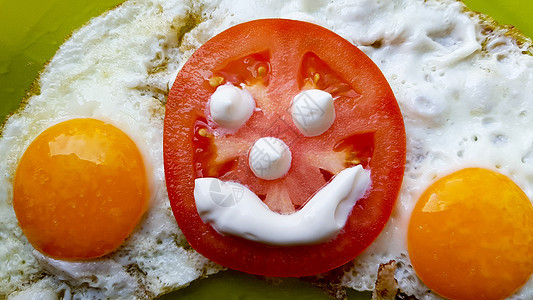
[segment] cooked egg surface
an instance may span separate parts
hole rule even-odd
[[[176,69],[180,59],[177,32],[185,26],[192,5],[179,1],[142,1],[127,3],[95,19],[72,35],[44,69],[39,82],[41,92],[29,98],[26,105],[9,118],[4,127],[0,141],[0,248],[0,299],[23,297],[79,299],[147,299],[186,286],[193,280],[215,272],[221,268],[192,250],[186,242],[177,225],[169,205],[164,178],[162,151],[162,141],[165,94],[169,76]],[[118,206],[129,210],[136,207],[135,179],[120,186],[106,187],[106,176],[122,177],[106,168],[104,177],[87,173],[81,176],[94,177],[89,181],[79,180],[80,188],[54,190],[51,183],[38,188],[39,179],[25,173],[17,173],[17,166],[23,167],[26,159],[39,161],[34,163],[50,173],[54,185],[74,184],[65,169],[77,169],[96,160],[92,167],[96,173],[106,163],[122,165],[130,173],[136,173],[134,166],[140,155],[144,164],[147,189],[145,203],[139,206],[145,211],[139,219],[119,230],[111,221],[115,214],[124,214],[115,221],[128,222],[127,211],[111,210],[103,211],[103,205],[92,206],[91,218],[87,215],[85,220],[68,207],[25,208],[19,225],[13,206],[19,211],[18,187],[29,188],[39,202],[48,197],[54,203],[59,200],[52,193],[63,194],[67,198],[94,187],[100,195],[93,195],[94,202],[107,193],[112,196],[122,191]],[[125,145],[116,145],[90,131],[92,120],[77,127],[82,138],[72,139],[70,147],[62,147],[62,140],[73,127],[64,125],[73,119],[96,119],[111,125],[128,137],[138,150],[122,149]],[[103,257],[90,259],[60,259],[54,253],[63,250],[74,256],[94,256],[90,252],[98,249],[85,244],[89,236],[106,240],[115,231],[128,231],[126,240],[120,233],[113,238],[113,244],[105,247],[112,251]],[[101,157],[85,146],[74,155],[55,156],[44,159],[37,158],[45,153],[35,153],[30,145],[35,141],[57,154],[68,152],[90,140],[108,150],[105,158]],[[57,239],[56,244],[40,252],[29,242],[52,235],[53,220],[64,222],[58,230],[63,236]],[[100,134],[117,136],[117,144],[124,144],[123,136],[106,127]],[[42,228],[24,221],[44,220],[52,217],[49,224]],[[88,231],[77,237],[76,229],[84,231],[85,226],[89,230],[105,231],[104,234]],[[50,130],[55,131],[56,138],[40,139],[41,134],[47,135]],[[127,158],[111,157],[125,151]],[[58,168],[54,167],[56,162],[62,165]]]
[[[510,295],[527,281],[533,269],[533,206],[522,190],[507,177],[489,170],[477,168],[467,168],[453,173],[436,181],[421,196],[412,213],[408,229],[408,252],[413,266],[422,281],[442,296],[453,299],[502,299]]]
[[[213,36],[233,25],[258,18],[273,17],[292,18],[316,23],[334,31],[359,47],[379,66],[391,85],[404,115],[408,141],[407,167],[401,194],[391,218],[379,238],[345,270],[342,285],[359,290],[373,290],[379,264],[394,259],[397,263],[396,278],[403,291],[423,299],[441,298],[418,278],[412,266],[407,245],[407,230],[412,211],[425,190],[438,179],[461,169],[476,167],[496,171],[515,183],[531,201],[533,194],[533,100],[533,58],[528,54],[530,42],[519,45],[502,30],[492,29],[477,16],[467,12],[462,4],[453,0],[429,1],[402,0],[234,1],[217,0],[177,1],[128,1],[116,9],[92,21],[69,39],[46,68],[40,80],[41,94],[31,97],[26,107],[6,122],[0,144],[1,161],[0,196],[0,239],[0,294],[20,295],[69,293],[81,299],[93,294],[99,297],[150,297],[182,286],[194,279],[218,269],[187,247],[168,206],[162,167],[162,131],[163,105],[169,85],[178,69],[195,50]],[[142,153],[153,186],[147,212],[131,235],[117,251],[96,260],[76,262],[51,259],[31,247],[18,224],[13,210],[12,183],[20,156],[36,136],[47,128],[67,119],[88,117],[108,121],[131,137]],[[510,299],[533,299],[533,281],[530,276],[526,283],[511,295]]]
[[[13,192],[13,204],[20,226],[33,247],[51,257],[69,260],[96,258],[109,253],[118,248],[135,227],[146,209],[148,197],[147,177],[142,156],[134,142],[125,134],[114,126],[95,119],[73,119],[50,127],[38,136],[30,145],[20,160],[15,176]]]
[[[391,86],[400,105],[406,126],[407,142],[407,165],[400,197],[389,221],[384,230],[374,243],[353,262],[342,279],[342,285],[359,290],[373,290],[378,266],[393,259],[397,262],[396,277],[402,291],[422,299],[441,298],[419,279],[411,264],[407,243],[408,224],[414,207],[424,191],[439,178],[464,168],[477,167],[496,171],[515,183],[525,194],[530,203],[533,196],[533,89],[533,56],[527,55],[531,42],[518,45],[502,31],[492,31],[478,16],[468,13],[462,3],[455,1],[377,1],[373,0],[351,1],[270,1],[266,4],[259,1],[219,1],[202,7],[210,18],[193,29],[184,39],[185,45],[200,45],[213,35],[235,24],[253,19],[271,17],[291,18],[316,23],[332,30],[358,46],[379,66]],[[513,299],[533,299],[533,281],[530,270],[527,282],[509,297]],[[531,240],[516,244],[516,251],[530,251],[533,245]],[[508,233],[502,233],[497,239],[507,239]],[[489,216],[495,212],[487,209]]]

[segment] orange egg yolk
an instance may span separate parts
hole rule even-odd
[[[412,264],[417,274],[424,283],[438,294],[451,299],[501,299],[512,294],[527,281],[533,270],[533,208],[531,202],[521,189],[506,176],[488,170],[477,168],[467,168],[459,171],[438,180],[425,191],[414,208],[408,230],[408,249]]]
[[[141,154],[136,145],[126,134],[112,125],[93,119],[73,119],[48,128],[33,141],[22,156],[15,175],[13,197],[14,209],[21,228],[31,244],[39,251],[55,259],[74,260],[96,258],[112,252],[120,246],[133,230],[147,208],[148,200],[148,187],[145,168]]]

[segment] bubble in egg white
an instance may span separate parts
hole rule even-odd
[[[411,104],[412,108],[420,117],[425,118],[429,120],[437,118],[441,116],[446,110],[446,101],[440,96],[435,94],[431,95],[430,93],[426,95],[421,95],[414,97]]]

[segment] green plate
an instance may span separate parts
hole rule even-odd
[[[37,0],[21,1],[0,0],[0,120],[16,109],[28,88],[43,66],[53,55],[73,30],[81,26],[91,18],[119,4],[123,0],[87,0],[83,1],[53,0],[41,1]],[[253,276],[233,271],[228,271],[213,276],[207,279],[194,282],[189,287],[162,297],[166,299],[211,299],[215,294],[218,299],[325,299],[329,298],[320,290],[296,279],[288,279],[276,284],[268,283]],[[502,1],[498,0],[465,0],[472,10],[488,14],[501,23],[514,25],[527,35],[533,36],[533,23],[532,19],[533,3],[529,0]],[[370,293],[349,292],[349,299],[370,299]]]
[[[533,38],[533,1],[529,0],[462,0],[468,7],[474,11],[481,12],[492,17],[501,24],[512,25],[516,27],[526,35]]]

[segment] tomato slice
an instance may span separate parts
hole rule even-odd
[[[173,212],[180,227],[191,246],[206,257],[226,267],[250,273],[271,276],[306,276],[322,273],[347,263],[368,247],[381,231],[389,218],[400,189],[405,165],[405,131],[402,116],[394,96],[386,80],[376,65],[359,49],[333,32],[313,24],[299,21],[279,19],[263,19],[237,25],[212,38],[196,51],[179,73],[169,94],[166,110],[164,133],[164,161],[167,186]],[[345,168],[359,164],[370,171],[372,183],[370,192],[356,203],[343,230],[332,240],[321,244],[294,246],[272,246],[233,236],[224,236],[202,221],[197,213],[193,192],[195,178],[212,177],[239,182],[257,194],[274,212],[289,213],[297,210],[333,176]],[[218,84],[229,83],[243,87],[253,95],[258,109],[244,126],[233,132],[226,131],[210,121],[206,104]],[[325,90],[333,95],[336,117],[334,124],[324,134],[314,137],[304,137],[292,122],[290,107],[293,97],[301,91],[310,88]],[[280,138],[290,147],[293,158],[291,168],[286,176],[270,181],[256,178],[248,166],[248,151],[256,140],[268,136]]]

